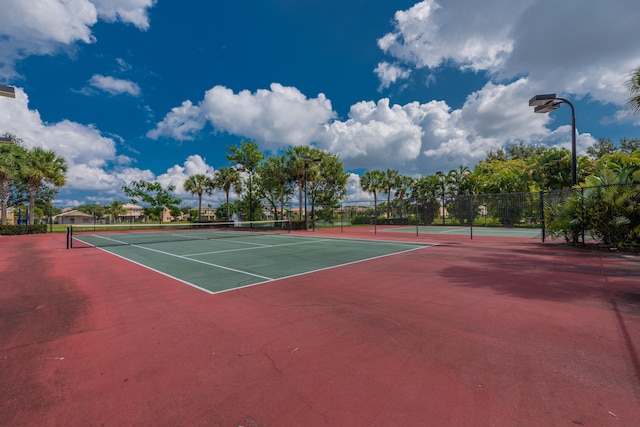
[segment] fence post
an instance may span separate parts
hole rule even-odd
[[[469,213],[470,231],[470,238],[472,241],[473,237],[473,195],[471,194],[470,193],[469,198],[470,204],[469,202],[470,209]]]
[[[584,201],[584,187],[580,187],[581,193],[582,213],[581,223],[582,227],[582,245],[584,248],[585,244],[585,228],[586,216],[585,218],[586,213],[586,209]]]
[[[544,191],[540,189],[540,216],[542,232],[542,243],[546,242],[545,241],[545,235],[546,229],[544,211]]]
[[[415,207],[416,205],[415,212],[416,231],[416,237],[419,237],[419,222],[418,218],[419,212],[418,198],[417,195],[414,199]]]

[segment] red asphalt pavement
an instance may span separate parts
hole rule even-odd
[[[436,242],[438,246],[215,295],[208,294],[97,249],[65,250],[63,235],[0,237],[0,426],[10,426],[440,426],[640,426],[640,258],[523,239],[421,235],[417,241]],[[409,236],[365,232],[366,237],[416,239]],[[316,236],[341,235],[339,230],[318,230]]]

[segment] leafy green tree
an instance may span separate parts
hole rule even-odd
[[[227,159],[235,164],[248,174],[248,194],[249,220],[253,222],[254,212],[258,208],[260,208],[259,200],[255,195],[252,183],[258,167],[265,157],[263,153],[259,150],[256,142],[252,140],[246,141],[242,139],[240,146],[232,146],[227,149],[231,152],[226,155]]]
[[[225,205],[227,209],[223,215],[219,215],[218,218],[226,217],[227,220],[231,218],[231,206],[236,206],[229,203],[229,194],[232,189],[239,194],[242,192],[242,180],[238,171],[232,167],[223,167],[218,169],[215,173],[213,181],[213,187],[225,191],[226,201]]]
[[[177,206],[171,206],[169,207],[170,211],[170,214],[174,219],[180,216],[182,213],[179,207]]]
[[[432,224],[439,211],[443,182],[440,176],[436,175],[430,175],[418,178],[415,182],[412,188],[412,197],[415,198],[420,207],[418,209],[420,217],[416,219],[419,223],[427,225]]]
[[[596,165],[596,169],[593,174],[596,175],[598,171],[606,168],[617,172],[628,171],[632,172],[640,170],[640,151],[635,151],[631,153],[627,153],[620,151],[604,156],[597,161]]]
[[[224,203],[217,208],[216,211],[216,217],[219,218],[227,218],[227,220],[231,218],[233,213],[234,214],[238,213],[238,204],[234,202],[230,202],[232,203]]]
[[[517,159],[526,160],[531,159],[539,155],[545,151],[547,147],[543,145],[528,145],[521,141],[510,145],[508,145],[505,150],[508,159]]]
[[[175,190],[175,186],[170,185],[165,189],[157,182],[150,182],[141,180],[132,182],[127,186],[121,187],[126,196],[130,198],[130,202],[136,204],[141,202],[147,205],[144,210],[148,216],[161,222],[164,209],[179,205],[181,200],[170,193]]]
[[[7,225],[7,213],[11,187],[11,183],[20,177],[20,169],[24,163],[26,152],[17,139],[12,134],[5,134],[5,137],[11,138],[14,142],[11,144],[0,144],[0,179],[1,225]]]
[[[473,178],[472,171],[466,166],[461,165],[456,169],[450,170],[446,177],[450,194],[449,202],[447,206],[447,210],[452,217],[463,223],[470,221],[470,197],[474,191]]]
[[[625,137],[621,138],[620,138],[619,142],[620,150],[625,153],[632,154],[633,152],[640,151],[640,139],[636,138],[629,139]]]
[[[66,184],[66,180],[65,175],[67,168],[65,159],[56,155],[53,151],[46,150],[40,147],[36,147],[27,151],[24,161],[23,166],[20,171],[20,178],[29,193],[29,225],[34,224],[34,210],[36,203],[36,195],[39,189],[43,187],[47,183],[55,187],[60,187]]]
[[[564,148],[550,148],[538,156],[533,161],[533,168],[530,178],[540,190],[553,190],[571,187],[572,182],[571,169],[571,152]]]
[[[529,193],[529,186],[531,182],[528,177],[530,169],[528,160],[518,159],[503,161],[480,162],[474,171],[474,178],[477,184],[477,192],[485,196],[483,203],[491,216],[498,219],[503,226],[510,226],[519,222],[523,214],[521,199],[521,193]],[[496,195],[500,193],[512,193],[507,197],[486,197],[488,195]]]
[[[491,194],[528,191],[529,187],[528,173],[529,169],[528,164],[525,160],[518,159],[518,160],[479,162],[474,171],[474,179],[476,183],[476,189],[478,193],[487,194]]]
[[[617,148],[610,138],[599,138],[598,141],[591,146],[586,149],[587,153],[592,159],[597,160],[606,155],[614,153],[617,151]]]
[[[193,195],[198,195],[198,220],[201,221],[202,215],[202,197],[203,193],[211,194],[213,187],[213,181],[210,177],[205,174],[195,174],[188,177],[185,181],[183,185],[184,190],[188,192]],[[172,216],[178,216],[177,214]]]
[[[346,194],[346,186],[348,174],[344,172],[343,164],[337,155],[326,153],[316,149],[311,149],[311,155],[313,159],[321,159],[318,163],[314,162],[307,165],[307,179],[308,191],[311,203],[311,207],[312,219],[316,216],[315,212],[317,204],[322,204],[325,208],[328,217],[333,215],[333,209],[337,206],[339,202]]]
[[[284,219],[284,210],[285,200],[288,200],[293,191],[287,167],[287,160],[284,155],[268,157],[258,168],[257,173],[258,177],[258,187],[261,195],[272,209],[275,219]],[[280,215],[278,215],[278,204],[280,207]]]

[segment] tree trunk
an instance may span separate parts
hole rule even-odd
[[[1,212],[1,225],[7,225],[7,212],[8,208],[9,188],[9,180],[3,181],[0,190]]]
[[[28,213],[29,217],[28,220],[28,225],[34,225],[35,202],[36,192],[37,192],[37,188],[30,188],[29,197],[29,206]]]

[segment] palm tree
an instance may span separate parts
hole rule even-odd
[[[291,181],[297,184],[299,195],[299,219],[302,219],[303,211],[303,193],[305,182],[305,157],[311,156],[311,151],[309,147],[303,146],[295,146],[287,150],[287,168],[288,168]]]
[[[242,181],[239,172],[235,168],[229,167],[224,167],[217,170],[211,187],[223,190],[226,196],[227,216],[227,221],[230,217],[229,194],[232,188],[233,188],[236,193],[240,193],[242,190]]]
[[[385,181],[386,177],[384,172],[379,170],[371,170],[364,173],[360,181],[360,185],[363,190],[373,194],[374,198],[374,211],[377,219],[377,194],[385,189]]]
[[[213,187],[213,180],[208,176],[204,174],[196,174],[188,177],[183,186],[185,191],[186,191],[193,195],[197,194],[198,198],[198,221],[200,221],[202,217],[201,207],[202,205],[202,196],[204,192],[211,194]]]
[[[108,218],[113,218],[113,222],[116,222],[117,218],[126,214],[127,213],[126,209],[123,208],[123,203],[115,199],[112,203],[105,208],[105,213],[110,217]]]
[[[391,220],[391,193],[393,189],[397,188],[399,184],[400,176],[398,170],[394,169],[387,169],[385,173],[384,184],[385,188],[385,192],[387,195],[387,221]]]
[[[27,188],[29,195],[29,225],[34,225],[34,217],[35,199],[37,191],[46,183],[59,187],[65,185],[66,181],[65,174],[67,170],[67,165],[65,159],[57,156],[54,152],[38,147],[33,148],[33,149],[26,151],[24,166],[20,172],[20,178]]]
[[[409,176],[399,175],[395,193],[395,198],[399,199],[398,200],[399,208],[399,216],[401,220],[403,217],[404,200],[408,193],[409,193],[415,182],[415,180]]]
[[[470,190],[470,179],[472,175],[471,168],[461,165],[456,169],[454,169],[449,172],[446,178],[451,185],[453,194],[459,196],[468,194]]]
[[[19,177],[20,168],[24,162],[25,150],[18,145],[12,144],[0,144],[0,183],[1,221],[1,225],[7,225],[7,218],[8,202],[11,182]]]
[[[624,85],[631,95],[626,104],[634,113],[640,113],[640,67],[639,67],[631,73]]]

